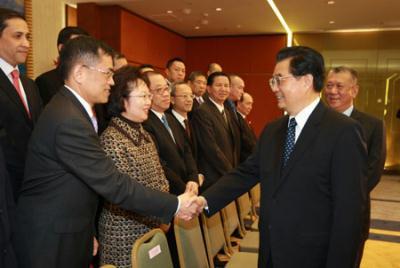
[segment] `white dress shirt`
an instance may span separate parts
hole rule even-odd
[[[320,101],[320,99],[318,96],[313,102],[301,110],[296,116],[294,116],[295,119],[297,123],[295,131],[295,141],[296,143],[299,136],[300,136],[301,132],[309,117],[316,107]],[[290,120],[293,116],[290,116],[288,121],[288,125]]]

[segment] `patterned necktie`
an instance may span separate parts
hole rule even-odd
[[[20,98],[21,102],[22,102],[27,113],[29,118],[31,117],[31,116],[27,102],[24,97],[22,91],[20,87],[19,78],[19,71],[16,69],[11,72],[11,76],[13,81],[13,84]]]
[[[289,159],[294,147],[295,143],[295,130],[297,123],[294,117],[290,119],[285,142],[283,152],[283,167],[285,167]]]
[[[161,118],[161,120],[163,124],[168,131],[170,135],[174,142],[175,143],[176,143],[171,129],[169,125],[166,117],[164,113]]]
[[[223,109],[221,113],[224,119],[226,125],[228,125],[228,122],[226,114],[224,110]]]

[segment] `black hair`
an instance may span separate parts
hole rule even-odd
[[[5,8],[0,8],[0,36],[1,36],[4,30],[8,25],[7,24],[7,20],[15,18],[17,18],[21,19],[25,21],[25,17],[19,13],[13,10]]]
[[[222,72],[213,72],[215,73],[210,74],[207,79],[207,86],[212,86],[216,77],[223,76],[227,77],[230,83],[230,79],[229,77],[226,73]]]
[[[291,47],[287,47],[280,50],[277,55],[276,59],[277,63],[286,59],[290,59],[290,73],[295,76],[303,76],[309,74],[313,75],[313,87],[316,92],[320,92],[323,87],[325,77],[325,73],[324,60],[321,54],[317,51],[311,48],[303,46],[295,46]]]
[[[78,27],[72,26],[68,26],[64,28],[59,32],[57,40],[57,46],[61,44],[64,45],[70,40],[72,35],[76,35],[81,36],[81,35],[85,36],[89,36],[88,32]]]
[[[173,58],[167,61],[166,68],[167,68],[169,69],[174,62],[183,62],[181,63],[185,64],[183,60],[184,59],[178,58],[180,57],[177,57]]]

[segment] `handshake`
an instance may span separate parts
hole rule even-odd
[[[197,196],[198,192],[197,187],[189,184],[191,182],[189,182],[184,193],[178,196],[178,197],[180,204],[179,210],[177,211],[176,216],[181,219],[188,221],[192,219],[194,217],[200,214],[207,205],[207,202],[204,197],[200,196]]]

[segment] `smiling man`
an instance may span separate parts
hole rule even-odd
[[[11,10],[0,8],[0,134],[0,142],[3,147],[7,170],[9,174],[13,192],[14,198],[17,199],[23,178],[25,159],[28,141],[40,113],[42,107],[41,100],[38,89],[32,80],[20,73],[18,65],[25,63],[30,47],[28,26],[23,16]]]
[[[362,216],[365,208],[366,190],[366,166],[367,152],[361,136],[361,128],[356,122],[328,108],[321,102],[319,97],[324,81],[324,62],[321,54],[311,48],[299,46],[286,48],[279,51],[270,85],[280,108],[286,111],[286,115],[267,125],[263,131],[253,154],[235,170],[220,179],[204,193],[204,204],[208,204],[208,214],[213,214],[260,182],[261,186],[261,195],[259,228],[260,232],[259,267],[289,268],[294,267],[355,267],[358,249],[361,243]]]
[[[60,68],[65,84],[51,100],[42,114],[32,135],[28,152],[24,180],[17,208],[17,228],[16,235],[17,255],[20,267],[25,268],[47,267],[51,268],[76,267],[89,267],[93,252],[96,212],[100,196],[109,202],[127,210],[146,215],[158,216],[165,223],[171,221],[174,215],[189,219],[196,210],[195,206],[190,209],[191,195],[187,194],[178,197],[146,188],[135,180],[117,170],[111,158],[107,157],[101,146],[96,132],[97,122],[93,109],[94,104],[107,102],[111,87],[114,83],[113,76],[112,50],[105,44],[91,37],[81,36],[69,41],[62,51],[60,58]]]
[[[364,241],[368,240],[370,221],[370,199],[369,194],[379,182],[382,174],[386,157],[386,137],[383,121],[372,116],[357,110],[354,106],[354,100],[359,92],[358,77],[358,73],[353,69],[343,66],[333,68],[329,71],[326,84],[324,91],[328,105],[335,110],[346,115],[359,122],[362,126],[367,145],[368,153],[368,198],[366,204],[367,208],[364,215],[363,235]],[[360,263],[363,256],[364,242],[360,247],[358,263]]]

